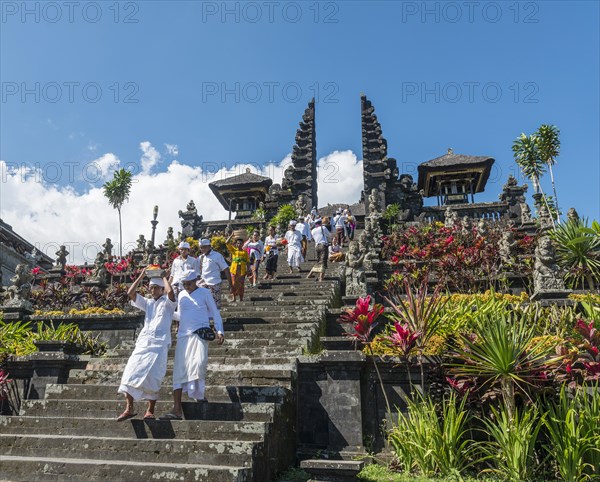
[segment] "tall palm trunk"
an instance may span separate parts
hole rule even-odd
[[[552,163],[548,162],[549,169],[553,191],[555,203],[556,205],[556,219],[557,223],[560,223],[560,213],[557,195],[555,186],[555,182],[553,174]]]
[[[122,228],[121,213],[121,209],[119,208],[118,207],[119,225],[119,257],[122,258]]]
[[[554,219],[555,218],[551,215],[551,211],[544,192],[542,187],[538,176],[533,176],[532,181],[534,185],[534,189],[537,193],[541,193],[549,215],[554,229],[556,226]],[[537,185],[537,190],[536,188]]]

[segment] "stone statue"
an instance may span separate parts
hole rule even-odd
[[[560,272],[560,269],[555,260],[556,256],[554,247],[549,236],[543,235],[538,240],[538,244],[535,251],[535,260],[533,272],[534,289],[534,293],[558,291],[564,291],[565,287],[563,279]]]
[[[366,289],[365,270],[363,264],[365,257],[365,253],[360,253],[358,243],[355,241],[351,241],[346,256],[345,266],[346,294],[348,296],[366,296]]]
[[[105,242],[102,246],[104,249],[103,253],[106,260],[109,261],[112,257],[112,253],[113,245],[110,238],[106,238]]]
[[[448,206],[445,211],[444,216],[444,224],[446,228],[453,228],[458,222],[458,214]]]
[[[380,205],[379,192],[377,188],[373,188],[371,192],[368,197],[369,205],[369,213],[375,213],[379,212]]]
[[[304,195],[302,194],[301,193],[295,203],[295,208],[297,217],[298,216],[302,216],[305,214],[306,210],[306,204],[304,200]]]
[[[146,245],[142,259],[142,264],[150,264],[150,261],[154,252],[154,245],[151,240],[146,241]]]
[[[173,229],[172,227],[168,227],[167,231],[167,235],[166,239],[163,244],[166,246],[167,245],[174,242]]]
[[[31,283],[33,279],[33,275],[31,273],[31,268],[28,264],[20,263],[15,267],[15,274],[11,279],[11,284],[4,295],[8,300],[4,306],[30,308],[31,304],[29,300],[31,292]]]
[[[61,245],[59,249],[55,254],[57,256],[55,264],[55,268],[59,268],[64,271],[67,260],[67,257],[69,254],[64,245]]]
[[[524,224],[529,223],[532,221],[531,210],[529,206],[526,202],[522,202],[520,203],[521,211],[521,224]]]
[[[468,216],[464,216],[461,220],[460,225],[461,223],[461,234],[466,235],[470,234],[472,229],[470,220]]]
[[[567,213],[567,217],[568,221],[574,223],[578,223],[580,219],[580,218],[577,211],[574,209],[576,208],[570,207]]]
[[[31,252],[32,253],[26,253],[25,256],[27,262],[32,268],[38,265],[40,260],[42,256],[40,252],[34,247]]]
[[[103,285],[106,284],[108,277],[108,272],[105,266],[104,254],[102,252],[98,252],[96,257],[94,261],[94,267],[92,271],[92,276],[89,280]]]
[[[538,216],[539,230],[543,232],[553,228],[553,222],[549,212],[545,204],[541,204],[538,209]]]
[[[153,257],[152,262],[153,265],[161,266],[162,264],[160,254],[159,256],[158,254]]]
[[[486,237],[488,233],[488,230],[487,225],[484,219],[480,218],[476,227],[478,236],[482,237]]]
[[[144,235],[142,234],[140,234],[136,242],[137,244],[137,248],[135,248],[139,251],[144,251],[146,248],[146,240]]]
[[[506,266],[510,266],[514,264],[516,259],[516,252],[518,245],[517,241],[515,240],[513,230],[509,228],[503,230],[501,238],[499,242],[499,253],[502,263]]]

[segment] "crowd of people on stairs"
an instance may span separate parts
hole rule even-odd
[[[225,341],[223,323],[220,313],[223,281],[227,281],[232,302],[243,301],[247,276],[253,288],[259,284],[259,268],[264,261],[265,267],[264,280],[276,280],[279,252],[286,252],[289,273],[302,272],[301,264],[305,262],[309,243],[315,243],[316,263],[307,274],[307,279],[315,275],[323,282],[328,263],[344,261],[343,245],[353,239],[356,223],[349,210],[338,210],[331,219],[320,217],[314,208],[310,214],[291,221],[283,238],[279,237],[272,226],[263,242],[256,230],[248,240],[233,234],[225,241],[231,260],[229,264],[222,254],[213,249],[209,239],[199,239],[200,256],[196,258],[190,255],[190,244],[184,240],[178,246],[179,254],[164,273],[150,275],[147,268],[143,269],[128,291],[130,303],[145,313],[144,325],[137,338],[135,347],[126,364],[118,391],[125,399],[125,410],[116,418],[119,422],[136,417],[134,402],[141,400],[147,400],[144,420],[155,419],[155,407],[162,381],[166,374],[169,348],[171,344],[171,326],[175,326],[177,334],[173,371],[173,405],[172,410],[159,418],[167,420],[181,420],[183,416],[182,393],[200,402],[205,402],[205,382],[207,371],[209,341],[215,340],[219,345]],[[144,297],[137,291],[147,273],[150,278],[148,290],[150,297]]]

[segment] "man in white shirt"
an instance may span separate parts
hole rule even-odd
[[[222,274],[225,274],[231,291],[231,277],[228,265],[221,253],[213,250],[209,239],[201,239],[199,244],[202,255],[198,258],[198,263],[200,276],[200,280],[197,282],[199,287],[208,289],[211,293],[218,309],[221,310],[221,292]]]
[[[167,369],[168,348],[171,342],[171,323],[177,306],[174,294],[167,278],[151,278],[149,285],[151,298],[145,298],[135,291],[146,272],[145,267],[139,276],[127,291],[132,305],[144,311],[145,315],[144,326],[137,338],[135,348],[130,357],[124,370],[118,392],[125,395],[126,407],[123,413],[117,417],[117,421],[123,421],[135,416],[134,407],[134,400],[147,399],[148,403],[144,419],[154,419],[154,413],[155,405],[161,385]]]
[[[285,239],[287,242],[287,259],[289,267],[289,274],[293,273],[293,269],[294,267],[298,268],[298,272],[301,272],[300,264],[304,261],[302,254],[302,236],[300,232],[296,230],[297,221],[291,220],[289,224],[288,230],[285,235]]]
[[[187,270],[182,276],[183,291],[179,294],[177,315],[179,319],[179,327],[173,367],[173,393],[174,403],[172,411],[160,418],[166,420],[181,420],[183,415],[182,402],[182,395],[185,391],[189,397],[205,402],[205,383],[208,361],[208,342],[197,334],[197,330],[210,327],[209,319],[213,318],[216,331],[216,340],[219,345],[224,342],[224,331],[222,319],[211,294],[207,289],[198,287],[196,283],[197,276],[194,270]]]
[[[340,245],[341,247],[345,236],[345,229],[346,221],[347,217],[343,214],[341,209],[338,209],[335,216],[333,220],[335,235],[337,237],[339,246]]]
[[[309,228],[309,224],[304,222],[304,218],[300,217],[297,222],[295,229],[300,233],[302,237],[301,242],[302,249],[301,250],[303,259],[306,259],[307,248],[308,246],[308,241],[312,240],[311,232]]]
[[[319,281],[323,281],[325,272],[327,268],[328,252],[328,247],[331,237],[331,233],[326,227],[322,226],[322,220],[318,217],[315,221],[315,226],[311,233],[313,239],[314,239],[317,257],[317,264],[311,271],[307,277],[311,277],[312,273],[319,272]]]
[[[175,292],[175,295],[178,296],[179,292],[183,290],[181,279],[183,272],[190,270],[194,270],[199,276],[198,263],[197,259],[189,255],[190,251],[190,246],[188,242],[183,241],[178,245],[179,256],[173,260],[171,271],[171,276],[169,280]]]

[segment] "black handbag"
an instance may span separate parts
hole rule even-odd
[[[207,341],[211,341],[215,340],[216,336],[215,332],[212,328],[208,327],[203,327],[193,332],[196,334],[203,340]]]

